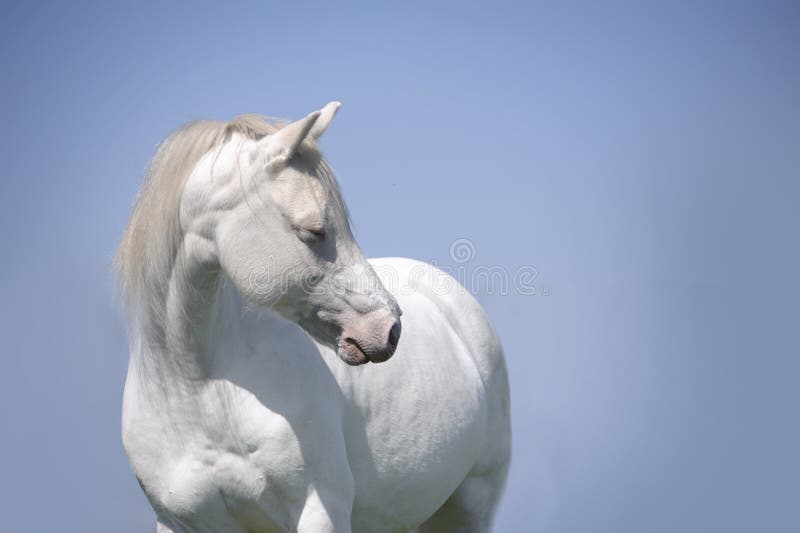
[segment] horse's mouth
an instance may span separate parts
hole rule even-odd
[[[339,340],[338,353],[339,357],[345,362],[350,365],[355,366],[361,365],[369,362],[369,358],[356,340],[350,337]]]

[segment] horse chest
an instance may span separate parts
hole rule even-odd
[[[289,502],[302,502],[305,495],[305,474],[302,450],[289,422],[285,418],[251,402],[243,401],[237,413],[183,413],[177,427],[173,420],[151,414],[126,424],[126,449],[137,477],[154,506],[175,519],[183,521],[213,520],[219,530],[232,530],[241,525],[256,527],[260,530],[284,530],[298,512]]]

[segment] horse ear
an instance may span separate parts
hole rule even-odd
[[[314,125],[321,115],[321,111],[315,111],[304,118],[295,122],[289,124],[281,129],[277,132],[264,138],[261,142],[266,145],[268,152],[268,162],[287,162],[293,155],[298,147],[308,135]]]
[[[320,116],[312,128],[310,134],[314,139],[318,139],[327,129],[341,105],[341,103],[337,101],[331,101],[320,112]]]

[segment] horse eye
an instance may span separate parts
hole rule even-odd
[[[296,231],[300,239],[306,242],[311,241],[318,241],[323,240],[326,236],[326,230],[324,226],[318,226],[314,227],[299,227],[295,228]]]
[[[315,228],[308,228],[307,231],[309,231],[315,238],[320,239],[324,238],[326,235],[326,231],[324,227],[319,227]]]

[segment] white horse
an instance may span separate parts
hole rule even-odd
[[[314,142],[328,127],[340,104],[333,102],[303,119],[281,127],[254,116],[242,116],[228,123],[205,121],[189,124],[166,139],[155,156],[115,259],[130,321],[131,349],[122,412],[123,442],[133,470],[156,513],[159,531],[214,532],[487,531],[504,485],[510,457],[509,390],[501,346],[478,303],[450,278],[426,264],[406,259],[367,260],[353,238],[335,178]],[[403,339],[399,342],[401,307],[403,311]]]

